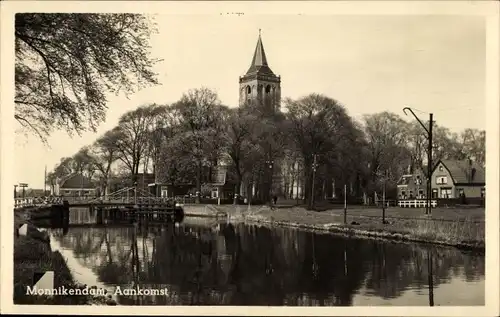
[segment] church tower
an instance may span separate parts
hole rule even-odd
[[[281,78],[273,73],[268,64],[261,37],[260,30],[256,48],[254,54],[250,67],[244,76],[239,78],[239,86],[240,92],[239,99],[240,107],[251,102],[257,105],[261,105],[267,109],[274,111],[279,110],[281,97]]]

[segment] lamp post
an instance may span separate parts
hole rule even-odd
[[[22,188],[22,198],[25,198],[25,188],[29,186],[28,185],[27,183],[20,183],[19,186],[20,187]]]
[[[426,137],[428,141],[428,156],[427,187],[427,195],[426,214],[431,215],[432,211],[432,207],[431,203],[432,201],[431,197],[432,187],[431,183],[432,177],[432,153],[433,145],[432,147],[433,127],[433,115],[431,112],[429,115],[429,126],[427,127],[415,114],[411,108],[405,107],[403,110],[406,116],[408,111],[416,118],[419,123],[427,133]]]
[[[268,198],[270,203],[272,204],[272,199],[271,194],[272,186],[273,168],[274,161],[271,159],[267,160],[266,159],[266,164],[269,168],[270,172],[269,175],[269,179]]]
[[[386,187],[388,179],[388,174],[386,169],[383,174],[379,172],[376,173],[375,176],[376,175],[382,179],[382,223],[384,224],[386,223],[385,219],[386,213]]]
[[[312,174],[312,178],[311,195],[311,209],[314,208],[314,196],[315,190],[315,177],[316,171],[318,167],[317,160],[317,154],[313,154]]]

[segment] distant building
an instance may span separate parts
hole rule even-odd
[[[150,193],[154,195],[155,194],[154,190],[152,193],[151,189],[150,185],[155,183],[155,177],[154,173],[138,173],[137,176],[137,184],[138,192],[143,192],[143,194],[148,193]]]
[[[25,191],[25,197],[42,197],[46,195],[44,190],[42,189],[34,189],[30,188]]]
[[[458,161],[456,160],[440,160],[436,165],[432,173],[432,198],[442,198],[447,199],[464,197],[469,198],[485,198],[485,168],[469,160]]]
[[[233,197],[235,182],[230,176],[228,170],[228,166],[222,165],[216,165],[218,166],[210,167],[206,166],[203,168],[202,177],[201,196],[207,198],[215,198],[228,199]],[[189,195],[195,196],[196,192],[196,187],[195,180],[183,183],[173,183],[157,177],[155,182],[149,184],[150,192],[161,197],[171,197]]]
[[[95,184],[89,178],[82,175],[78,173],[74,173],[67,176],[57,180],[56,186],[54,188],[51,194],[58,196],[81,196],[79,197],[88,196],[95,196],[97,189]]]
[[[423,172],[419,171],[412,174],[406,174],[401,177],[397,184],[397,196],[398,200],[415,199],[425,199],[427,194],[426,189],[427,180]]]

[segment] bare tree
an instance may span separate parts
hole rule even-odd
[[[383,112],[364,116],[364,125],[369,151],[370,171],[372,180],[375,184],[381,177],[388,175],[395,185],[402,173],[406,172],[411,161],[411,155],[408,146],[408,123],[399,116],[393,113],[387,112]]]
[[[139,170],[140,164],[146,153],[148,147],[149,135],[149,128],[154,121],[159,106],[155,104],[142,106],[132,111],[126,113],[120,118],[119,123],[116,129],[117,138],[116,145],[119,154],[118,159],[128,168],[132,183],[136,183]]]
[[[108,131],[94,142],[90,149],[91,154],[93,159],[94,165],[100,175],[100,188],[102,194],[106,194],[108,186],[111,169],[113,163],[117,159],[118,149],[116,145],[118,141],[119,135],[117,129],[115,129]]]

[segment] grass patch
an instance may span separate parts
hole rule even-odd
[[[305,210],[299,207],[274,210],[262,209],[245,215],[245,221],[307,229],[320,230],[352,236],[364,236],[388,239],[430,243],[447,245],[483,251],[485,247],[485,233],[484,210],[476,210],[472,212],[458,209],[449,210],[445,209],[435,209],[431,217],[413,209],[388,209],[387,216],[387,223],[382,223],[381,211],[366,209],[355,211],[348,211],[347,224],[344,224],[343,212],[336,211],[320,212]]]

